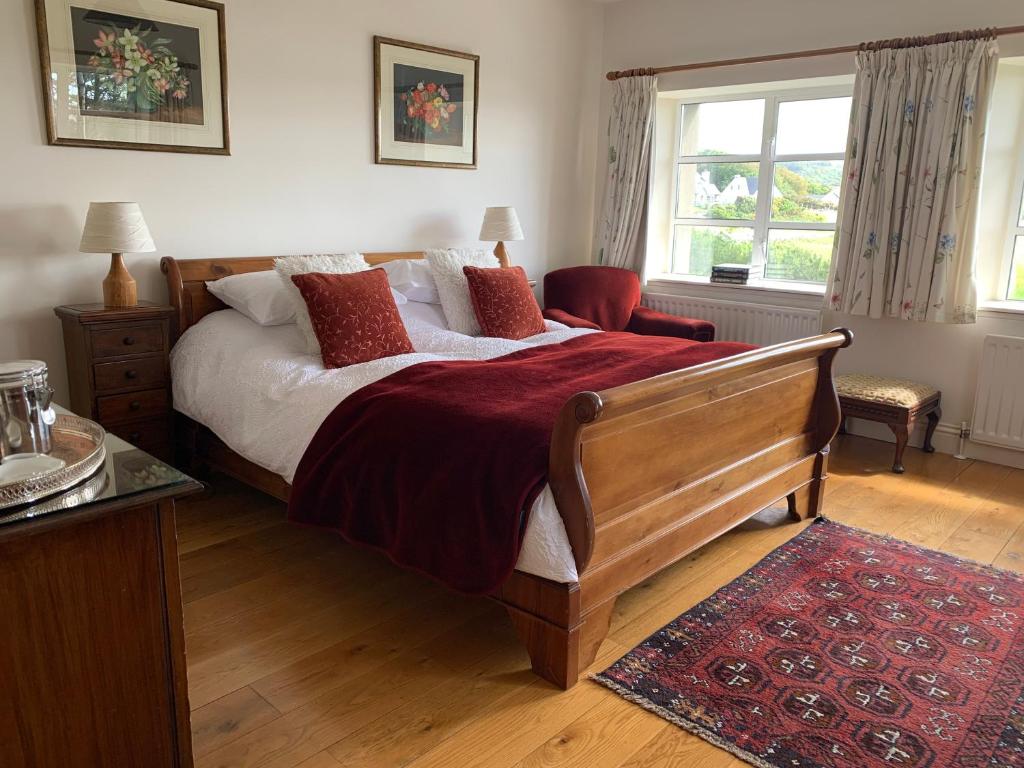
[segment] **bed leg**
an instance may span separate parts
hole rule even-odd
[[[558,626],[543,619],[509,606],[507,610],[520,639],[526,647],[534,673],[564,690],[573,686],[578,680],[580,647],[579,627],[572,629]]]
[[[560,626],[511,606],[506,606],[513,624],[530,657],[532,670],[538,675],[564,690],[572,687],[578,680],[580,672],[592,664],[608,631],[615,602],[614,597],[593,609],[571,628]]]
[[[814,468],[814,475],[810,483],[792,493],[787,495],[787,503],[790,516],[797,520],[816,518],[821,513],[824,493],[824,482],[827,476],[827,463],[829,450],[827,446],[816,456]]]

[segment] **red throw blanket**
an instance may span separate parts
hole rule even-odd
[[[559,410],[572,395],[585,390],[597,391],[750,350],[750,345],[729,342],[701,343],[681,339],[617,333],[598,333],[518,352],[487,361],[447,361],[416,364],[360,389],[343,400],[320,426],[297,468],[289,504],[289,520],[334,529],[348,540],[384,551],[395,563],[422,572],[461,592],[480,594],[494,591],[511,573],[516,563],[529,508],[546,482],[551,434]]]

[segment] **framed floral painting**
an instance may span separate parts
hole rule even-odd
[[[381,37],[374,37],[375,106],[375,159],[376,163],[474,169],[477,161],[477,116],[479,57],[475,55]]]
[[[49,144],[229,155],[224,5],[206,0],[36,0],[37,26]]]

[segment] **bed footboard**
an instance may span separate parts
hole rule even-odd
[[[803,518],[818,515],[827,471],[828,447],[840,424],[840,409],[832,378],[832,361],[838,350],[852,343],[852,333],[842,330],[761,349],[596,393],[582,392],[566,403],[554,428],[548,477],[571,544],[580,577],[568,623],[553,616],[512,616],[534,656],[534,668],[562,686],[573,685],[579,670],[589,665],[603,638],[616,596],[774,503],[788,498],[791,512]],[[555,636],[564,637],[570,650],[554,660],[548,650]]]

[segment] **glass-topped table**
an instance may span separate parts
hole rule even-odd
[[[60,493],[22,505],[0,509],[0,526],[55,514],[102,501],[127,500],[132,496],[148,491],[171,490],[178,486],[197,486],[196,482],[186,474],[138,449],[111,433],[106,433],[104,440],[105,460],[98,470],[78,484]],[[59,406],[54,406],[58,414],[70,414],[67,410]]]

